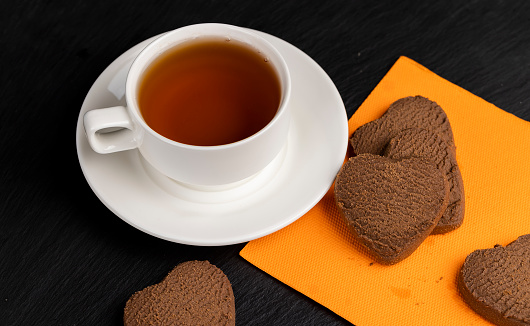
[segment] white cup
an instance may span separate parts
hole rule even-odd
[[[145,47],[135,59],[127,75],[125,93],[126,107],[121,106],[91,110],[84,115],[84,126],[89,143],[94,151],[104,154],[137,148],[146,161],[157,170],[168,177],[182,183],[203,186],[214,186],[231,184],[249,178],[263,169],[277,156],[287,140],[290,118],[290,114],[288,105],[291,89],[291,82],[288,68],[280,53],[267,41],[255,33],[244,28],[223,24],[207,23],[183,27],[164,34]],[[143,73],[159,56],[189,40],[211,36],[238,40],[261,52],[271,63],[277,74],[281,89],[281,98],[278,109],[273,119],[263,128],[251,136],[233,143],[215,146],[195,146],[177,142],[164,137],[147,125],[140,112],[137,97]]]

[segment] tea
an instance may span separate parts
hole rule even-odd
[[[209,146],[233,143],[251,136],[263,128],[273,119],[280,105],[281,91],[280,82],[271,62],[256,50],[239,41],[220,38],[209,38],[190,41],[178,46],[154,61],[145,72],[139,89],[138,100],[140,111],[147,124],[158,133],[169,139],[190,145]]]

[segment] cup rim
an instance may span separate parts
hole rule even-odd
[[[290,101],[291,91],[291,77],[287,64],[279,51],[268,41],[261,36],[249,29],[233,25],[218,23],[202,23],[200,24],[188,25],[162,34],[146,46],[135,58],[128,72],[126,80],[125,95],[127,105],[127,109],[134,117],[135,122],[140,124],[143,130],[150,133],[158,139],[168,144],[179,147],[203,151],[222,150],[243,145],[265,133],[285,115]],[[179,34],[186,31],[191,35],[195,30],[196,36],[189,36],[184,40],[205,36],[226,36],[228,35],[219,33],[219,30],[235,33],[249,37],[257,41],[260,45],[251,45],[259,49],[262,47],[266,48],[268,54],[273,54],[275,63],[274,65],[280,79],[281,91],[281,96],[279,105],[276,113],[273,118],[261,129],[252,135],[232,143],[217,145],[192,145],[172,140],[164,136],[157,132],[148,125],[143,118],[139,109],[137,95],[137,91],[140,80],[140,76],[154,59],[149,60],[144,63],[142,61],[146,55],[151,56],[153,51],[162,43],[175,34]],[[207,30],[211,33],[203,33],[203,30]],[[158,57],[162,53],[160,52],[154,57]],[[237,36],[232,37],[239,40]]]

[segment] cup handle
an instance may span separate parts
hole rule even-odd
[[[120,106],[91,110],[85,113],[83,120],[85,130],[88,141],[93,150],[100,154],[104,154],[133,149],[138,146],[137,140],[133,131],[133,124],[125,107]]]

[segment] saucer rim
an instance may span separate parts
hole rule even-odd
[[[274,232],[292,223],[302,216],[318,203],[331,187],[333,180],[330,180],[328,186],[322,186],[320,191],[314,193],[311,200],[308,199],[303,206],[298,208],[296,214],[287,216],[282,221],[264,228],[245,233],[238,236],[218,237],[212,240],[206,239],[197,240],[190,238],[179,238],[163,232],[156,232],[137,223],[125,216],[108,201],[105,197],[98,189],[99,185],[94,184],[87,173],[88,166],[84,160],[80,142],[86,141],[82,124],[82,116],[86,110],[87,99],[94,90],[96,83],[102,83],[101,79],[110,68],[117,65],[126,58],[147,45],[151,41],[161,35],[158,35],[144,41],[131,48],[111,63],[101,74],[96,80],[87,94],[80,111],[76,132],[76,140],[79,163],[86,179],[89,185],[95,194],[106,207],[122,220],[139,230],[153,236],[173,242],[190,245],[207,246],[216,246],[236,244],[245,242],[259,238]],[[340,167],[346,154],[347,142],[347,117],[345,108],[339,93],[332,81],[322,68],[311,58],[306,54],[291,44],[276,37],[259,31],[253,31],[260,34],[269,41],[274,44],[274,42],[284,42],[284,45],[289,47],[289,51],[297,51],[297,55],[303,55],[312,68],[318,70],[319,78],[325,78],[326,84],[333,95],[334,109],[344,113],[340,122],[337,118],[337,128],[343,129],[344,139],[341,151],[336,153],[337,157],[341,157],[340,161],[330,165],[336,166],[335,174]],[[135,149],[137,156],[141,155]],[[110,78],[114,78],[113,74]]]

